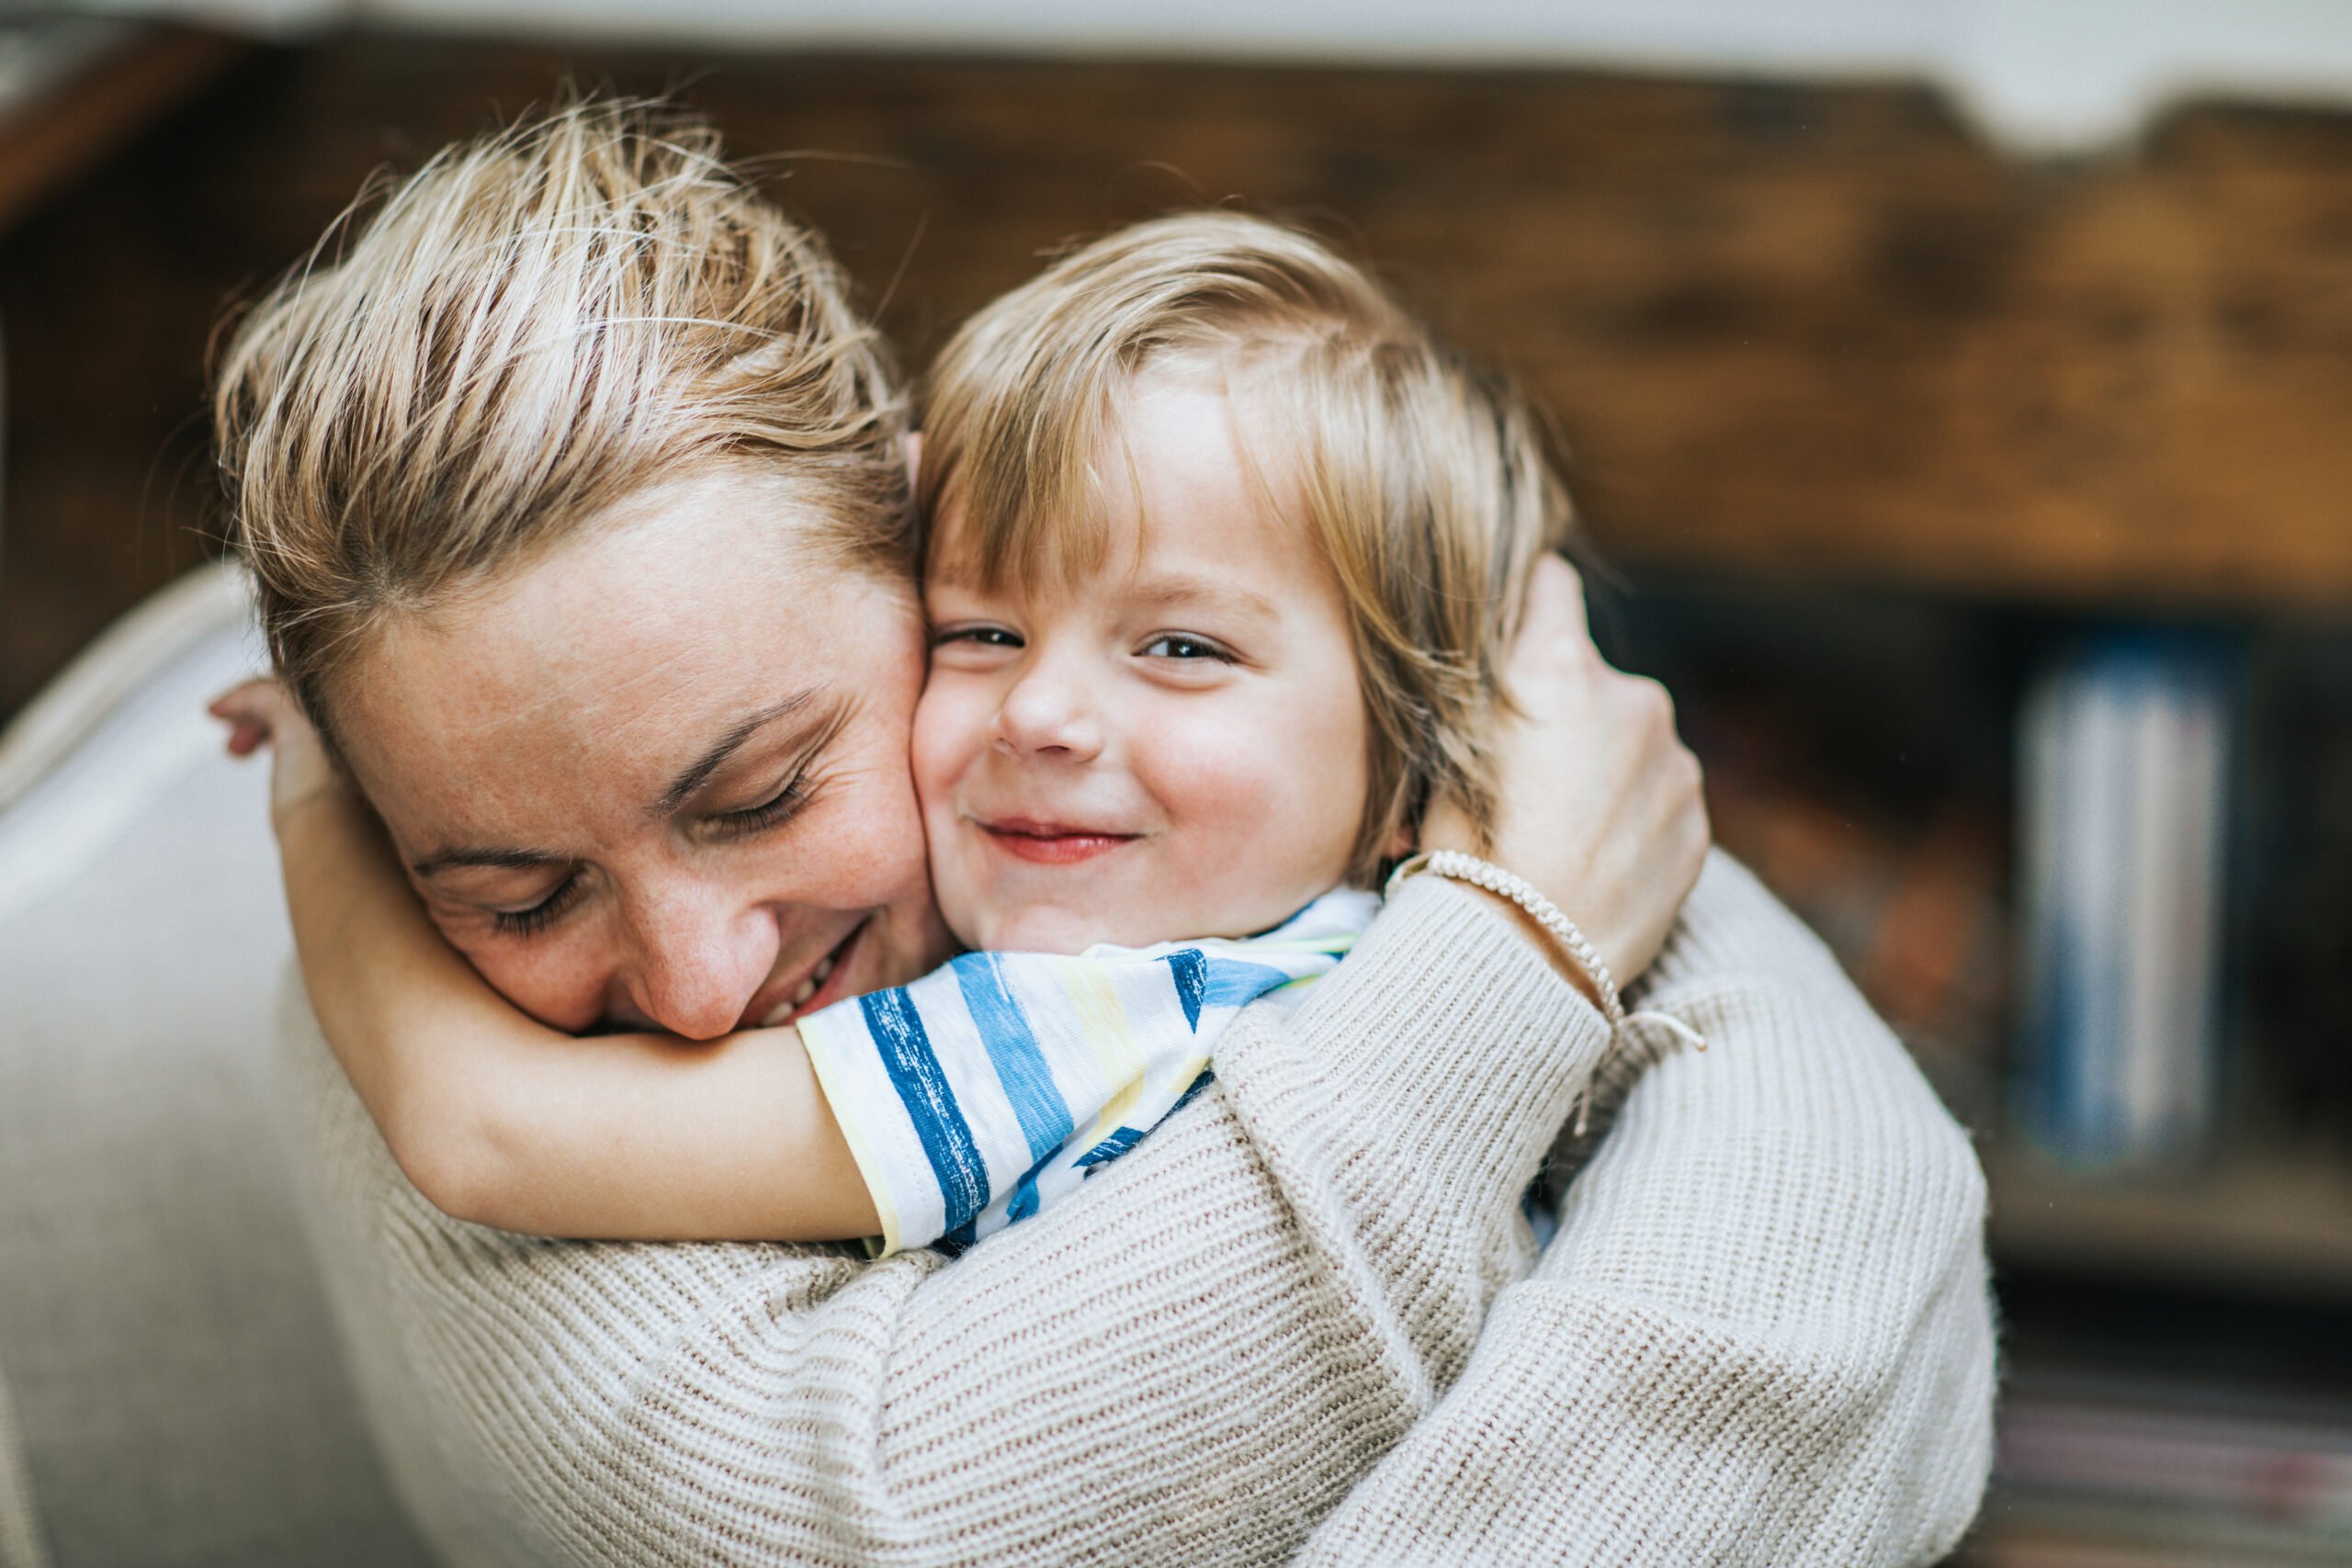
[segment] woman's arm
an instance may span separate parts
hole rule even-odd
[[[1414,883],[1285,1029],[1247,1015],[1227,1034],[1220,1081],[1065,1203],[984,1242],[950,1267],[921,1251],[867,1265],[809,1248],[547,1244],[450,1221],[403,1181],[303,1011],[288,1035],[311,1112],[312,1165],[330,1200],[322,1234],[357,1269],[334,1291],[351,1340],[398,1350],[391,1393],[433,1436],[394,1463],[434,1465],[468,1496],[450,1515],[514,1521],[557,1541],[562,1560],[632,1564],[806,1560],[857,1562],[1281,1561],[1464,1364],[1493,1290],[1530,1263],[1516,1201],[1604,1042],[1598,1017],[1497,914],[1451,886]]]
[[[337,1295],[358,1341],[401,1350],[384,1394],[432,1427],[427,1456],[465,1496],[449,1515],[515,1521],[576,1560],[636,1563],[808,1558],[855,1562],[1282,1561],[1466,1364],[1493,1293],[1531,1262],[1517,1199],[1606,1043],[1600,1019],[1498,909],[1463,889],[1421,879],[1407,886],[1355,952],[1289,1021],[1246,1013],[1222,1043],[1220,1081],[1068,1202],[982,1244],[951,1267],[918,1253],[868,1266],[805,1249],[548,1246],[449,1222],[401,1180],[313,1032],[288,1034],[308,1087],[317,1162],[338,1204],[326,1234],[367,1240]],[[1675,793],[1684,763],[1655,735],[1626,750],[1589,746],[1549,796],[1565,805]],[[1610,735],[1634,688],[1602,669],[1586,643],[1562,719],[1588,735]],[[1690,834],[1651,836],[1668,846],[1632,892],[1672,908]],[[1614,929],[1599,884],[1572,909],[1594,930]],[[1565,895],[1532,862],[1519,869]],[[1657,785],[1620,790],[1619,773]]]
[[[1678,1018],[1710,1042],[1702,1054],[1641,1025],[1599,1068],[1593,1139],[1561,1152],[1585,1162],[1566,1191],[1558,1234],[1532,1277],[1501,1292],[1463,1379],[1317,1531],[1300,1561],[1324,1564],[1540,1561],[1602,1564],[1918,1563],[1940,1559],[1973,1518],[1989,1469],[1995,1361],[1983,1237],[1984,1184],[1967,1139],[1820,942],[1741,869],[1718,855],[1682,909],[1673,937],[1641,987],[1640,1008]],[[1535,724],[1506,738],[1506,804],[1539,799],[1546,781],[1573,769],[1572,733]],[[1558,699],[1539,682],[1530,705],[1540,713]]]
[[[1318,1530],[1299,1561],[1316,1564],[1532,1561],[1604,1564],[1838,1562],[1863,1567],[1939,1562],[1973,1517],[1990,1462],[1995,1359],[1983,1243],[1984,1182],[1966,1138],[1820,944],[1741,868],[1719,856],[1699,884],[1642,999],[1704,1033],[1704,1054],[1645,1036],[1604,1066],[1596,1111],[1597,1145],[1566,1191],[1559,1233],[1532,1278],[1500,1293],[1464,1376]]]

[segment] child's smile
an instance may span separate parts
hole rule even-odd
[[[915,723],[913,754],[941,909],[959,938],[977,947],[1074,952],[1099,941],[1131,945],[1205,935],[1240,935],[1274,925],[1343,878],[1365,804],[1368,731],[1344,602],[1329,567],[1301,530],[1273,513],[1246,462],[1223,392],[1203,378],[1159,370],[1141,377],[1125,403],[1126,446],[1098,457],[1109,500],[1100,561],[1060,581],[1030,581],[990,592],[956,555],[956,507],[946,508],[926,595],[933,641],[930,677]]]
[[[1042,864],[1072,864],[1139,840],[1139,834],[1106,832],[1070,823],[1039,821],[1023,817],[1004,817],[975,822],[999,849],[1018,858]]]

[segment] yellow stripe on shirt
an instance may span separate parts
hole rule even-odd
[[[1055,963],[1055,972],[1071,1005],[1080,1031],[1091,1048],[1106,1086],[1114,1089],[1081,1147],[1091,1147],[1121,1126],[1142,1095],[1146,1056],[1136,1043],[1118,992],[1101,964],[1082,959],[1063,959]]]

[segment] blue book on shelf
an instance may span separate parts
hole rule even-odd
[[[2217,634],[2142,628],[2089,638],[2056,661],[2030,692],[2019,719],[2020,999],[2016,1084],[2018,1118],[2039,1144],[2064,1162],[2091,1169],[2178,1164],[2204,1148],[2218,1112],[2226,854],[2239,682],[2234,644]]]

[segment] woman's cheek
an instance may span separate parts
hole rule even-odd
[[[582,1033],[605,1022],[605,1006],[611,964],[600,961],[593,944],[571,936],[507,937],[474,931],[459,935],[444,933],[487,983],[538,1022],[568,1033]]]

